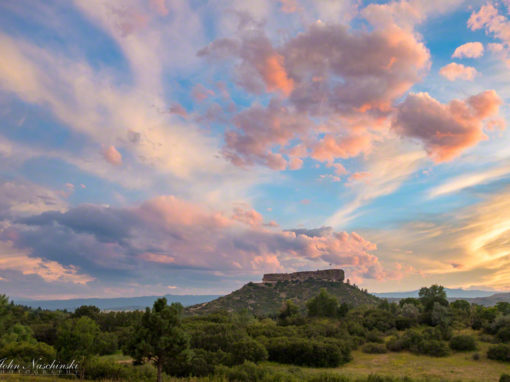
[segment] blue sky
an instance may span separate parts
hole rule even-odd
[[[258,281],[264,273],[343,267],[351,280],[373,292],[413,289],[436,282],[449,287],[509,289],[510,165],[506,124],[510,94],[510,18],[508,1],[377,1],[337,0],[185,1],[173,0],[77,1],[5,2],[0,6],[0,251],[0,288],[10,296],[41,298],[142,295],[172,293],[226,293],[249,281]]]

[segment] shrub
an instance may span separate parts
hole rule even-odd
[[[278,338],[271,338],[267,343],[267,348],[269,355],[269,360],[282,363],[299,365],[321,367],[335,367],[350,360],[350,350],[347,345],[343,345],[338,342],[334,343],[330,341],[320,342],[302,338],[289,338],[282,337]]]
[[[451,338],[449,345],[452,350],[461,351],[471,351],[476,350],[476,342],[474,338],[474,337],[467,335],[459,335]]]
[[[35,344],[26,342],[15,342],[6,345],[0,349],[0,359],[13,359],[20,360],[26,362],[30,362],[34,359],[37,360],[41,358],[42,360],[51,362],[56,356],[55,350],[53,347],[41,342]]]
[[[365,353],[372,354],[380,354],[387,353],[387,350],[385,345],[384,344],[374,343],[367,343],[362,347],[362,351]]]
[[[234,364],[240,364],[246,361],[257,362],[266,360],[268,357],[268,353],[265,347],[260,343],[250,338],[246,338],[237,342],[232,345],[232,360]]]
[[[500,329],[499,329],[496,335],[496,336],[500,341],[505,342],[509,342],[510,340],[510,327],[504,327]]]
[[[510,362],[510,345],[500,344],[490,347],[487,353],[487,357],[490,359],[495,360]]]
[[[436,340],[427,340],[429,341],[424,341],[421,347],[420,352],[420,353],[432,356],[439,357],[443,357],[448,355],[449,353],[448,346],[444,342]]]
[[[481,358],[479,353],[474,353],[472,357],[472,359],[476,361],[480,360],[480,358]]]
[[[510,375],[506,374],[502,374],[499,380],[499,382],[510,382]]]

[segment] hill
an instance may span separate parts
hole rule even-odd
[[[78,307],[84,305],[94,305],[104,311],[120,311],[143,310],[147,307],[152,306],[155,300],[160,297],[165,297],[169,303],[178,302],[186,306],[208,302],[220,296],[216,295],[172,295],[168,294],[164,296],[146,296],[136,297],[114,298],[88,298],[57,300],[43,300],[13,299],[14,303],[30,307],[36,309],[38,308],[52,310],[64,310],[73,311]]]
[[[497,304],[499,302],[506,302],[510,303],[510,293],[499,293],[489,296],[485,297],[471,298],[464,299],[471,303],[486,306],[493,306]]]
[[[354,286],[338,281],[319,280],[311,278],[303,281],[298,280],[284,281],[279,281],[275,283],[248,283],[241,288],[227,295],[206,303],[194,305],[186,309],[187,312],[193,314],[205,314],[220,310],[233,311],[247,310],[258,316],[277,314],[285,300],[291,299],[296,303],[304,310],[306,301],[316,296],[320,292],[321,288],[325,288],[329,293],[337,297],[341,303],[347,303],[354,306],[376,304],[382,300],[361,290]]]
[[[479,290],[473,290],[457,288],[445,288],[448,298],[453,298],[457,299],[462,298],[471,298],[488,297],[493,295],[498,292],[493,291]],[[418,290],[412,291],[395,292],[375,293],[371,293],[378,297],[383,298],[399,299],[411,297],[417,298],[419,294]]]

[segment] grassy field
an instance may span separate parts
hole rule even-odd
[[[490,344],[479,342],[477,351],[461,353],[454,353],[447,357],[438,358],[421,355],[415,355],[408,352],[377,354],[366,354],[360,351],[353,351],[353,360],[345,365],[334,369],[314,368],[301,368],[304,374],[318,374],[326,372],[335,373],[351,377],[366,377],[371,374],[375,374],[383,376],[403,377],[407,376],[417,380],[424,379],[428,381],[494,382],[498,382],[502,373],[510,374],[510,364],[488,360],[485,353]],[[0,381],[15,382],[48,382],[70,380],[52,377],[18,376],[0,375]],[[130,358],[121,354],[102,357],[120,363],[130,362]],[[293,366],[267,362],[262,364],[270,368],[284,371]],[[181,379],[176,379],[167,377],[164,381],[184,381]],[[472,359],[475,352],[481,356],[479,360]],[[192,378],[188,381],[205,380]]]

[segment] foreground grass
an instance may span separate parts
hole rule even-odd
[[[356,350],[352,353],[354,360],[345,365],[334,369],[304,368],[305,373],[315,373],[334,372],[354,378],[361,377],[366,377],[373,374],[396,377],[409,377],[415,379],[425,379],[433,381],[497,382],[503,373],[510,374],[510,364],[490,360],[485,357],[486,350],[481,350],[489,345],[483,344],[478,351],[462,353],[454,353],[447,357],[440,358],[421,355],[415,355],[408,352],[377,354],[366,354]],[[268,363],[272,368],[285,369],[286,367],[278,364]],[[475,353],[481,354],[479,360],[472,359]]]
[[[478,382],[498,382],[502,373],[510,374],[510,364],[490,360],[486,358],[487,348],[491,345],[479,341],[477,351],[461,353],[453,353],[447,357],[440,358],[421,355],[415,355],[408,352],[377,354],[366,354],[360,351],[353,351],[353,360],[346,365],[336,368],[299,368],[289,365],[285,365],[269,362],[264,362],[263,366],[279,371],[285,372],[291,369],[301,369],[302,376],[320,375],[327,373],[343,375],[354,379],[365,378],[372,374],[395,377],[409,377],[416,381],[443,382],[447,381]],[[74,380],[78,381],[79,379],[66,379],[49,376],[28,376],[0,375],[0,381],[13,382],[60,382]],[[222,381],[222,378],[190,378],[182,379],[166,377],[164,382],[181,382]],[[109,359],[114,362],[123,363],[130,362],[130,358],[121,354],[101,357]],[[480,360],[472,359],[475,353],[479,354]]]

